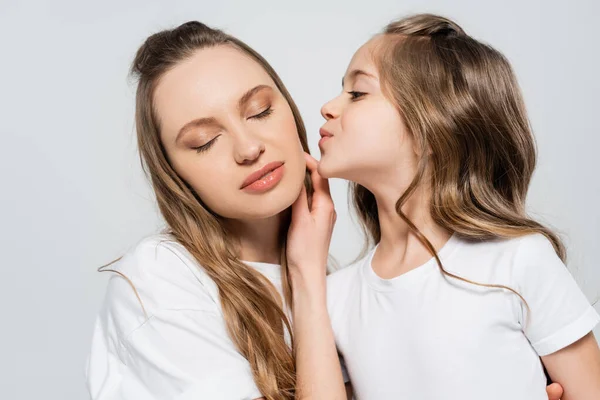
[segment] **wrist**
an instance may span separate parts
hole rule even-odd
[[[298,301],[316,303],[321,302],[325,303],[326,297],[326,275],[317,275],[313,274],[312,276],[301,273],[289,273],[289,280],[292,291],[292,295],[295,302]]]
[[[324,287],[326,282],[326,268],[324,267],[315,268],[312,266],[308,266],[288,265],[288,277],[293,288],[297,288],[299,290],[311,290],[318,287]]]

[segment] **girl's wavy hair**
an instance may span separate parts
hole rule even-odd
[[[526,195],[536,162],[536,146],[517,81],[509,63],[501,53],[467,35],[461,27],[447,18],[429,14],[419,14],[390,23],[381,34],[382,44],[375,53],[375,60],[380,74],[382,91],[396,106],[420,150],[421,157],[416,175],[396,204],[396,211],[436,259],[439,267],[445,275],[478,285],[508,289],[525,301],[519,293],[505,286],[482,284],[457,276],[445,270],[432,244],[402,211],[402,207],[420,184],[427,180],[431,190],[430,213],[437,224],[464,238],[475,240],[518,237],[535,233],[543,234],[552,244],[559,257],[565,262],[566,252],[560,238],[548,228],[528,217],[525,210]],[[351,189],[353,204],[370,244],[379,243],[381,236],[375,196],[362,185],[352,184]]]

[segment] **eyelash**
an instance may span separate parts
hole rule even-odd
[[[273,110],[270,105],[269,107],[260,113],[250,117],[247,119],[255,119],[260,120],[266,118],[272,114]]]
[[[266,118],[272,114],[273,110],[270,106],[269,107],[260,113],[250,117],[247,119],[255,119],[260,120]],[[216,140],[220,135],[212,139],[212,140],[201,146],[192,148],[198,153],[204,152],[208,150],[216,141]]]
[[[198,152],[196,153],[200,153],[206,151],[215,143],[217,139],[220,135],[217,136],[205,144],[201,146],[197,147],[192,148]]]
[[[367,94],[363,92],[354,91],[350,91],[348,92],[351,96],[351,100],[357,100]]]

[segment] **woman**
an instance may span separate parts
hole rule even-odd
[[[289,208],[302,188],[311,191],[306,175],[304,155],[308,150],[304,125],[293,101],[276,73],[262,57],[239,40],[197,22],[191,22],[150,36],[137,52],[132,71],[139,79],[136,97],[136,124],[139,148],[144,167],[151,179],[159,207],[168,227],[167,233],[144,239],[109,269],[118,273],[109,282],[106,298],[96,325],[89,363],[88,384],[93,399],[104,399],[245,398],[290,399],[295,392],[295,364],[289,341],[290,327],[284,300],[288,291],[285,269],[285,237],[289,221]]]
[[[293,223],[290,231],[304,240],[304,247],[320,250],[320,254],[290,256],[290,275],[295,299],[311,298],[310,306],[297,311],[298,382],[317,398],[344,398],[342,380],[336,370],[338,359],[332,352],[334,337],[356,394],[359,399],[528,399],[546,399],[544,366],[552,379],[564,387],[564,399],[600,399],[600,350],[591,330],[600,319],[565,268],[565,250],[555,233],[525,215],[525,198],[535,163],[535,146],[518,86],[508,62],[499,52],[467,35],[455,22],[433,15],[419,15],[393,22],[354,54],[343,81],[343,93],[321,108],[326,122],[321,130],[319,173],[325,178],[334,177],[352,180],[354,205],[370,240],[375,244],[363,260],[330,276],[324,290],[325,250],[318,244],[328,239],[333,212],[330,205],[310,223]],[[334,334],[327,329],[330,318]]]

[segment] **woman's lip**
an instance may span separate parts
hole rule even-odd
[[[253,184],[262,178],[262,177],[280,167],[285,163],[282,161],[275,161],[267,164],[258,170],[250,174],[244,181],[240,187],[241,190]]]
[[[282,179],[284,174],[285,168],[284,164],[280,164],[280,166],[269,172],[264,176],[256,180],[252,183],[244,187],[243,190],[248,193],[258,194],[266,192],[276,186]]]

